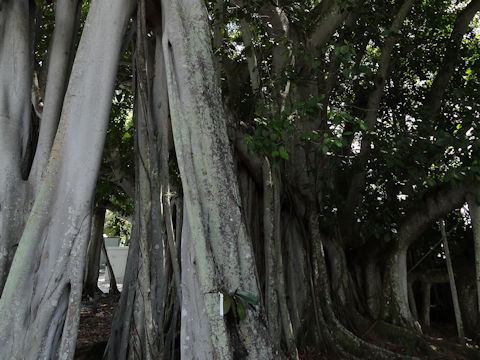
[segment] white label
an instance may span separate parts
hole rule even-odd
[[[219,295],[219,308],[220,316],[223,317],[224,315],[224,311],[223,307],[224,297],[223,293],[220,292]]]

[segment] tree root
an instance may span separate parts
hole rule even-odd
[[[375,323],[374,329],[379,336],[396,343],[403,342],[408,348],[419,348],[426,353],[428,357],[433,359],[448,358],[452,357],[449,355],[442,354],[442,349],[459,355],[467,359],[480,359],[480,352],[477,350],[469,348],[460,344],[456,344],[448,341],[435,338],[420,334],[416,331],[397,326],[381,321]]]

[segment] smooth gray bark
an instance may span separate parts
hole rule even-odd
[[[381,303],[380,305],[382,289],[381,291],[381,275],[379,267],[375,259],[373,258],[369,258],[365,267],[365,283],[366,303],[369,314],[373,319],[377,319],[380,313]]]
[[[392,255],[387,258],[383,291],[384,295],[383,302],[382,317],[396,325],[413,327],[414,321],[408,302],[407,260],[407,248],[401,248],[395,250]]]
[[[98,289],[98,282],[100,258],[102,248],[105,217],[106,208],[96,208],[93,213],[92,225],[90,238],[87,252],[85,272],[84,290],[83,292],[92,297]]]
[[[418,321],[419,317],[418,318],[418,313],[417,306],[414,294],[413,287],[411,282],[409,282],[408,285],[408,297],[410,309],[413,317],[415,321]]]
[[[431,283],[422,283],[422,297],[423,301],[422,312],[422,319],[423,323],[426,327],[430,327],[430,318],[431,296]]]
[[[185,207],[182,243],[182,279],[181,358],[214,359],[233,359],[241,353],[251,359],[268,359],[273,357],[265,327],[260,320],[257,312],[249,311],[246,319],[237,326],[226,318],[219,315],[219,291],[223,290],[232,293],[238,288],[258,295],[259,291],[252,247],[242,220],[241,203],[237,182],[233,170],[233,162],[226,129],[226,120],[219,89],[216,82],[205,3],[199,0],[177,0],[173,1],[161,1],[164,24],[163,43],[168,82],[169,99],[174,139],[178,163],[182,179]]]
[[[90,230],[90,218],[93,193],[99,168],[109,115],[110,106],[123,32],[134,4],[132,0],[98,0],[92,2],[66,93],[59,127],[46,173],[24,231],[0,301],[0,359],[37,359],[50,358],[69,359],[73,358],[79,314],[85,254]],[[11,311],[12,304],[16,309],[15,313]]]
[[[134,247],[129,254],[128,273],[134,275],[134,280],[129,276],[120,301],[120,310],[116,317],[106,353],[107,359],[171,359],[178,329],[175,323],[179,307],[179,265],[174,242],[174,230],[171,215],[168,172],[169,135],[168,128],[168,102],[162,40],[156,30],[155,40],[147,36],[145,5],[142,0],[138,5],[137,20],[137,47],[135,53],[136,102],[134,112],[135,127],[136,179],[136,207]],[[177,279],[170,283],[172,277]],[[168,329],[164,323],[170,324]],[[129,342],[127,347],[123,342]]]
[[[106,265],[106,271],[108,271],[109,279],[109,294],[118,294],[119,292],[117,285],[116,279],[111,262],[110,261],[108,253],[106,247],[103,237],[100,241],[101,248],[105,257]]]
[[[276,214],[282,210],[275,207],[275,196],[278,191],[276,188],[277,184],[274,178],[269,161],[265,158],[262,165],[263,175],[263,217],[264,235],[265,289],[265,307],[268,323],[268,331],[274,345],[277,349],[280,349],[281,337],[281,325],[279,313],[279,295],[277,289],[278,260],[275,253],[275,243],[280,240],[276,238],[280,229],[280,224],[278,223]]]
[[[136,185],[138,189],[136,200],[139,211],[138,236],[137,240],[139,245],[137,274],[133,315],[129,339],[128,358],[151,359],[159,358],[163,351],[163,337],[165,289],[165,236],[164,225],[161,213],[161,198],[159,164],[159,153],[156,138],[158,131],[153,113],[153,103],[152,80],[154,73],[150,70],[155,67],[152,60],[151,47],[147,38],[144,2],[140,1],[137,16],[137,43],[135,63],[136,85],[136,101],[134,113],[136,132]]]
[[[293,330],[296,339],[300,332],[304,318],[304,313],[315,313],[311,309],[307,309],[307,305],[310,301],[309,292],[307,264],[307,254],[305,250],[297,221],[288,215],[287,221],[284,221],[282,226],[286,244],[288,257],[286,262],[287,286],[287,298],[292,319]]]
[[[21,164],[28,138],[31,102],[31,63],[32,59],[29,2],[25,0],[3,1],[0,12],[0,155],[0,295],[4,286],[13,256],[22,232],[26,214],[23,212],[25,197],[25,186],[21,174]]]
[[[47,164],[60,118],[65,92],[67,88],[73,57],[76,33],[78,29],[78,19],[80,15],[81,5],[81,1],[77,0],[59,0],[55,2],[55,26],[53,34],[52,41],[49,51],[48,68],[48,73],[46,83],[45,96],[37,147],[31,172],[29,179],[34,189],[34,193],[37,191],[40,184],[40,179]]]
[[[318,331],[321,336],[323,341],[329,349],[339,354],[339,358],[365,358],[373,355],[379,359],[387,359],[398,358],[397,355],[387,350],[381,349],[364,341],[345,328],[339,321],[333,309],[329,280],[323,243],[323,236],[319,230],[318,215],[318,211],[310,211],[308,218],[308,228],[312,241],[312,291],[314,298],[314,308],[317,321]]]
[[[474,246],[475,269],[475,273],[477,296],[477,310],[480,315],[480,207],[477,202],[476,197],[471,194],[468,194],[467,198],[471,221],[473,234]]]
[[[439,191],[422,200],[413,211],[404,217],[400,224],[400,228],[397,240],[390,252],[387,256],[383,282],[383,300],[384,304],[381,315],[383,319],[398,325],[405,325],[413,328],[414,322],[408,303],[407,263],[406,258],[407,252],[410,245],[420,238],[420,235],[430,227],[434,221],[440,218],[463,203],[465,196],[472,186],[467,182],[463,187],[448,188],[443,191]]]
[[[103,358],[106,360],[122,360],[126,359],[129,344],[130,326],[132,321],[133,307],[135,296],[135,285],[137,273],[139,245],[137,240],[138,236],[139,210],[138,205],[135,209],[134,220],[132,223],[131,242],[129,249],[122,293],[112,323],[111,332]]]
[[[458,296],[452,262],[448,242],[447,235],[445,229],[445,224],[442,219],[440,222],[440,228],[442,236],[443,244],[443,248],[445,255],[450,286],[455,317],[457,328],[458,337],[462,343],[465,343],[465,336],[462,317],[459,304]]]

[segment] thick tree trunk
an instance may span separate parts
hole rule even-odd
[[[275,243],[280,240],[278,237],[278,233],[281,229],[279,221],[277,219],[277,214],[280,214],[281,210],[276,203],[276,196],[279,190],[277,181],[274,177],[269,161],[265,157],[262,168],[264,180],[263,183],[263,218],[264,234],[265,291],[264,297],[266,314],[268,322],[268,328],[269,334],[276,349],[280,349],[281,335],[281,326],[279,310],[279,295],[277,289],[278,260],[275,253]]]
[[[22,158],[26,148],[29,132],[31,101],[31,87],[32,59],[29,0],[9,0],[2,2],[0,9],[0,150],[0,292],[1,295],[9,271],[10,265],[23,229],[26,214],[24,213],[25,185],[22,179],[21,170]]]
[[[141,1],[138,8],[137,19],[137,45],[135,61],[136,87],[136,102],[134,112],[135,125],[136,171],[136,209],[134,247],[129,255],[128,272],[134,274],[134,281],[129,275],[120,302],[120,308],[113,325],[113,330],[106,353],[107,359],[142,359],[173,358],[176,337],[178,332],[177,321],[180,305],[180,271],[170,203],[168,157],[169,148],[168,113],[168,102],[163,50],[161,36],[157,34],[153,48],[147,35],[145,9],[145,3]],[[122,343],[128,340],[128,346]]]
[[[407,260],[407,252],[410,245],[420,238],[421,234],[429,228],[435,221],[462,204],[466,195],[471,188],[471,184],[467,182],[460,187],[441,189],[427,197],[417,204],[417,207],[402,220],[396,242],[392,247],[387,256],[385,269],[384,271],[382,305],[381,318],[393,324],[406,326],[412,328],[416,325],[408,305]]]
[[[270,336],[276,349],[280,349],[280,344],[283,336],[285,340],[288,357],[294,360],[298,358],[293,329],[287,304],[283,259],[282,244],[281,207],[281,190],[280,177],[278,173],[278,169],[273,169],[268,161],[265,157],[263,167],[264,187],[264,230],[265,252],[265,305],[268,323],[268,328]]]
[[[109,279],[109,294],[118,294],[119,292],[117,284],[115,275],[113,269],[113,267],[110,261],[108,253],[106,247],[104,239],[102,238],[100,242],[101,246],[101,250],[102,250],[105,257],[106,265],[106,271],[108,271]]]
[[[304,246],[304,240],[300,232],[298,222],[293,218],[284,214],[283,218],[287,220],[283,222],[283,231],[288,255],[285,267],[287,276],[287,298],[292,319],[293,331],[294,335],[299,341],[304,340],[299,337],[302,328],[306,328],[304,322],[306,316],[311,317],[310,315],[305,315],[314,312],[307,308],[307,304],[312,300],[309,298],[308,273],[306,260],[307,256]]]
[[[135,108],[136,146],[136,184],[138,188],[136,203],[139,208],[138,239],[139,247],[137,276],[133,315],[129,340],[128,358],[151,359],[159,358],[163,351],[163,335],[166,295],[165,258],[166,240],[164,223],[161,212],[161,187],[159,163],[159,151],[155,135],[159,133],[153,107],[155,94],[152,93],[152,78],[154,74],[149,71],[153,67],[147,35],[144,2],[140,1],[137,15],[137,44],[135,64],[136,70],[136,94],[137,102]],[[155,62],[155,81],[161,82],[165,86],[165,77],[157,76],[164,71],[163,64]],[[166,106],[168,100],[162,99],[155,105]],[[160,42],[156,45],[160,51],[158,58],[163,56]]]
[[[329,279],[323,245],[323,237],[319,230],[318,216],[316,211],[311,211],[308,217],[308,228],[310,236],[312,240],[312,278],[313,283],[312,290],[317,320],[318,331],[328,351],[343,359],[351,359],[372,357],[378,359],[391,359],[400,357],[395,354],[367,343],[345,328],[339,321],[334,313],[331,295]]]
[[[96,0],[91,5],[65,97],[59,128],[45,175],[23,234],[0,301],[0,358],[9,359],[16,358],[29,359],[48,358],[71,359],[74,352],[79,313],[86,248],[90,232],[90,220],[93,193],[96,183],[107,126],[116,70],[124,29],[134,4],[132,0]],[[12,304],[17,311],[11,311]]]
[[[473,233],[474,247],[475,269],[475,273],[477,296],[477,311],[480,315],[480,205],[478,204],[475,196],[470,193],[467,197],[470,215]]]
[[[461,313],[465,315],[463,318],[466,336],[474,339],[478,339],[480,335],[480,327],[477,297],[477,289],[475,275],[475,264],[472,263],[472,259],[471,255],[466,257],[457,257],[455,263],[455,276],[458,288],[458,294]]]
[[[139,257],[138,254],[139,250],[138,237],[139,210],[138,205],[135,209],[134,219],[132,223],[131,242],[129,249],[122,293],[114,317],[112,324],[111,332],[104,355],[104,359],[113,360],[122,360],[126,359],[129,345],[130,325],[132,321],[136,282],[138,261]]]
[[[392,255],[388,257],[385,269],[385,275],[383,286],[383,305],[381,318],[395,325],[413,327],[414,321],[412,314],[409,307],[408,298],[408,292],[407,271],[406,267],[407,263],[406,258],[407,252],[407,248],[395,248]]]
[[[367,309],[369,314],[373,319],[377,319],[380,314],[381,303],[382,287],[382,283],[380,270],[376,260],[374,257],[370,257],[367,259],[367,263],[365,267],[365,278],[364,285]]]
[[[423,302],[422,311],[422,320],[424,325],[428,328],[430,327],[430,319],[431,297],[431,283],[422,283],[422,304]]]
[[[408,297],[410,309],[413,317],[415,321],[418,321],[419,319],[418,313],[417,306],[414,294],[413,285],[411,282],[408,282]]]
[[[445,229],[445,224],[442,219],[440,222],[440,228],[442,236],[443,246],[447,267],[449,281],[455,317],[457,328],[457,333],[459,338],[462,343],[465,343],[465,336],[463,324],[462,316],[459,304],[458,295],[453,267],[449,248],[447,236]]]
[[[98,282],[100,258],[103,240],[103,233],[106,209],[102,208],[96,208],[93,213],[92,225],[90,239],[87,252],[85,277],[83,293],[93,297],[98,290]]]
[[[33,164],[29,179],[32,186],[34,194],[38,191],[42,174],[47,164],[60,118],[66,90],[73,60],[75,40],[78,28],[81,6],[81,0],[59,0],[55,2],[55,26],[49,52],[47,81],[46,82],[45,96],[38,141]]]
[[[232,294],[239,289],[258,295],[259,290],[252,247],[242,220],[239,192],[233,169],[233,163],[227,136],[225,117],[214,69],[207,15],[204,2],[200,0],[162,1],[164,25],[163,43],[167,73],[171,118],[178,163],[182,179],[185,207],[182,241],[182,281],[181,356],[186,358],[211,359],[231,359],[245,356],[251,359],[269,359],[273,357],[266,330],[257,311],[248,311],[247,317],[237,325],[230,317],[220,317],[219,312],[219,299],[218,292],[222,290]]]

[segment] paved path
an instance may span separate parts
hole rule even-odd
[[[104,293],[108,293],[109,291],[109,287],[110,287],[109,283],[110,282],[105,280],[105,271],[106,270],[102,269],[99,271],[98,286],[102,291]],[[121,291],[122,291],[123,285],[122,283],[117,283],[118,290]]]

